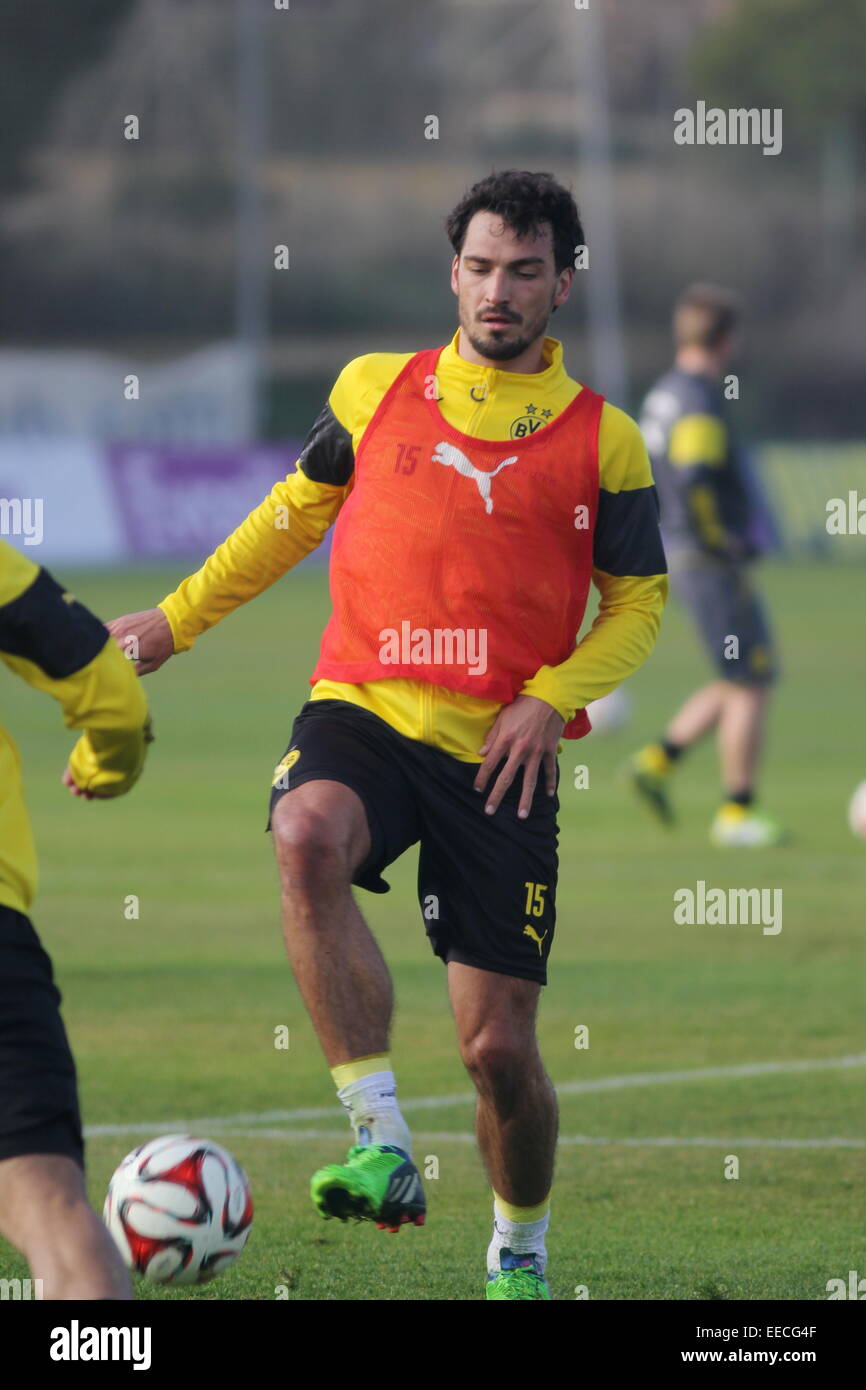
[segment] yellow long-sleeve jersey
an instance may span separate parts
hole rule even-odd
[[[276,484],[271,492],[200,568],[159,604],[170,625],[176,651],[189,650],[197,636],[267,587],[319,545],[353,487],[355,452],[381,400],[412,354],[363,355],[345,366],[303,446],[295,471]],[[578,709],[613,690],[642,664],[654,645],[667,593],[666,565],[659,533],[656,495],[645,445],[636,423],[616,406],[604,403],[599,432],[599,505],[593,544],[593,580],[602,598],[592,627],[562,664],[541,667],[525,683],[521,692],[548,702],[567,723]],[[563,411],[583,388],[565,371],[561,344],[551,337],[544,340],[544,370],[527,375],[473,364],[459,355],[459,331],[439,356],[436,372],[439,408],[449,424],[464,434],[486,440],[515,440],[534,434]],[[318,679],[309,698],[338,698],[370,709],[404,735],[427,742],[466,762],[481,762],[479,749],[501,706],[497,702],[459,693],[429,682],[400,677],[353,684]]]
[[[61,705],[66,727],[84,730],[69,758],[73,779],[81,789],[105,797],[123,794],[139,777],[150,735],[146,700],[131,663],[125,659],[97,618],[58,585],[49,573],[0,540],[0,659],[30,685],[53,696]],[[19,753],[10,735],[0,726],[0,904],[26,913],[36,892],[37,862],[30,821],[25,805]]]

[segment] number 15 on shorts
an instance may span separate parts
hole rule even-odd
[[[549,885],[527,881],[523,884],[526,890],[525,914],[540,917],[544,914],[546,903],[544,896]]]

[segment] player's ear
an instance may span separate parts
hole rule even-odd
[[[450,281],[452,290],[455,295],[459,294],[458,277],[459,255],[455,254],[452,261],[451,270],[451,279]]]
[[[558,274],[553,301],[553,309],[557,308],[567,301],[574,280],[575,272],[573,267],[567,267]]]

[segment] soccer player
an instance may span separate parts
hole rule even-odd
[[[22,789],[19,754],[11,738],[0,727],[0,1232],[23,1254],[46,1299],[131,1299],[129,1280],[116,1246],[87,1201],[84,1183],[83,1146],[74,1063],[63,1024],[50,961],[27,915],[36,887],[36,856]],[[0,540],[0,658],[34,688],[51,694],[61,705],[67,727],[83,730],[62,779],[72,794],[90,800],[117,796],[129,790],[140,774],[150,734],[146,703],[130,662],[124,659],[98,619],[59,586],[49,573]]]
[[[755,806],[755,783],[761,756],[767,702],[776,673],[776,658],[764,609],[751,584],[747,566],[755,557],[759,517],[745,471],[745,460],[732,439],[726,415],[722,379],[736,351],[740,315],[737,298],[726,289],[698,283],[686,289],[675,306],[673,323],[676,352],[675,365],[653,386],[643,406],[641,422],[659,492],[662,532],[674,591],[689,610],[718,676],[691,696],[669,723],[662,739],[637,752],[630,767],[633,784],[663,822],[673,822],[669,779],[685,751],[713,730],[717,732],[723,799],[710,828],[711,841],[719,847],[762,847],[783,843],[787,835],[775,818]]]
[[[424,1199],[389,1057],[392,986],[387,967],[352,895],[352,884],[384,894],[386,868],[419,840],[418,898],[431,948],[445,963],[461,1055],[477,1090],[477,1137],[495,1196],[485,1295],[491,1299],[548,1299],[545,1244],[557,1129],[557,1099],[538,1052],[534,1019],[556,925],[558,740],[587,733],[586,703],[612,690],[646,660],[657,635],[667,584],[649,461],[636,423],[567,373],[560,342],[546,335],[549,318],[568,298],[583,232],[573,197],[548,174],[504,170],[476,184],[447,218],[459,328],[449,345],[416,353],[364,355],[345,366],[303,446],[297,467],[205,562],[156,608],[111,623],[116,637],[138,634],[142,674],[153,670],[312,551],[336,517],[330,568],[333,607],[311,683],[272,787],[270,823],[280,870],[287,951],[356,1140],[346,1159],[313,1176],[312,1200],[325,1217],[370,1219],[392,1231],[424,1218]],[[575,646],[591,580],[602,594],[591,632]]]

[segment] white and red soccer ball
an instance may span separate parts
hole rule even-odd
[[[228,1151],[209,1140],[183,1135],[169,1135],[154,1139],[126,1155],[111,1178],[102,1216],[128,1267],[154,1283],[178,1285],[202,1284],[216,1277],[234,1262],[248,1239],[252,1223],[253,1205],[249,1184],[244,1171]]]

